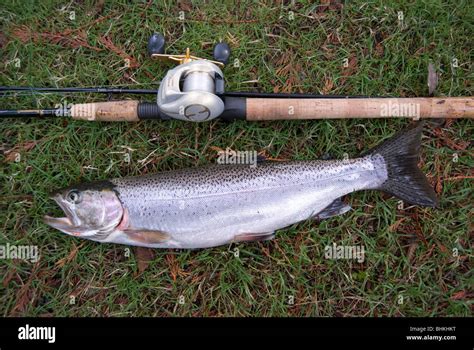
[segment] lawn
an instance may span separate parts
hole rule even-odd
[[[401,207],[396,198],[374,191],[353,193],[344,200],[354,207],[348,214],[322,221],[307,221],[279,231],[273,241],[243,243],[216,248],[190,251],[150,250],[82,240],[64,235],[41,222],[44,215],[61,213],[47,193],[77,182],[145,174],[215,163],[218,149],[253,150],[275,159],[307,160],[325,157],[354,157],[385,140],[410,122],[405,119],[250,122],[211,122],[199,124],[176,121],[151,121],[111,124],[40,118],[36,119],[5,119],[0,122],[0,245],[37,245],[42,257],[36,262],[8,259],[0,259],[0,316],[465,316],[472,315],[472,282],[473,124],[471,120],[447,120],[442,124],[430,123],[425,127],[420,165],[440,197],[440,208]],[[0,85],[57,86],[111,86],[156,87],[170,66],[151,60],[146,53],[147,38],[155,31],[166,35],[168,53],[183,53],[188,46],[194,55],[211,58],[213,45],[223,39],[232,49],[231,61],[224,69],[227,91],[289,92],[406,97],[428,96],[427,78],[428,64],[432,62],[440,74],[436,96],[472,96],[473,21],[474,9],[471,1],[359,1],[321,6],[306,1],[246,2],[229,3],[184,1],[177,5],[173,2],[77,1],[72,2],[3,0],[0,5]],[[99,95],[18,94],[0,97],[0,109],[25,108],[50,108],[56,105],[105,99]],[[324,248],[331,244],[365,246],[365,261],[325,259]]]

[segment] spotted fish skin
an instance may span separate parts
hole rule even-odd
[[[423,174],[417,166],[421,141],[422,123],[413,125],[371,150],[367,155],[354,159],[344,160],[277,162],[262,162],[255,167],[248,165],[219,165],[164,172],[152,175],[123,178],[74,186],[58,191],[53,198],[68,216],[61,218],[45,217],[45,223],[67,234],[96,241],[160,248],[204,248],[222,245],[235,241],[264,240],[273,238],[276,230],[312,218],[326,219],[345,212],[350,208],[339,200],[342,196],[356,191],[374,189],[388,192],[409,203],[422,206],[435,207],[437,203],[436,195]]]
[[[111,180],[122,204],[128,211],[130,227],[167,232],[172,238],[168,241],[151,246],[162,248],[200,248],[222,245],[233,241],[237,235],[252,233],[259,234],[268,233],[315,216],[336,199],[355,191],[379,187],[387,178],[386,167],[381,156],[376,155],[363,158],[342,161],[264,162],[255,167],[243,165],[220,165],[159,173],[154,175],[117,179]],[[109,240],[121,239],[119,234]]]

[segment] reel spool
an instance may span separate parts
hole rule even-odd
[[[157,103],[161,112],[175,119],[198,122],[211,120],[221,115],[224,110],[224,101],[217,95],[224,94],[224,76],[220,68],[226,64],[230,55],[230,47],[223,42],[217,44],[214,48],[214,60],[209,60],[190,55],[190,49],[186,49],[186,55],[170,55],[164,54],[165,39],[162,35],[155,33],[150,38],[148,44],[148,52],[152,58],[180,64],[176,68],[169,70],[163,79],[158,90]]]

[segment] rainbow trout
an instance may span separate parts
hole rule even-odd
[[[95,241],[158,248],[204,248],[244,241],[265,240],[273,238],[276,230],[311,218],[324,219],[347,212],[351,207],[342,202],[341,197],[352,192],[363,190],[380,190],[390,193],[411,204],[432,207],[437,205],[436,195],[417,165],[421,140],[422,124],[412,126],[388,140],[359,158],[344,160],[277,162],[263,162],[254,167],[246,165],[219,165],[164,172],[153,175],[115,179],[105,181],[81,184],[54,193],[52,197],[65,213],[66,217],[56,218],[45,216],[45,223],[67,234]]]

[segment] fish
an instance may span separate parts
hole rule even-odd
[[[276,231],[302,221],[328,219],[345,213],[352,209],[350,205],[344,203],[341,198],[353,192],[365,190],[379,190],[389,193],[410,204],[427,207],[436,207],[438,203],[436,194],[417,164],[421,145],[422,122],[411,126],[357,158],[340,160],[276,161],[259,162],[255,168],[245,164],[233,165],[214,165],[160,172],[155,174],[83,183],[54,192],[52,198],[67,216],[58,218],[45,215],[44,223],[69,235],[103,243],[112,243],[154,248],[200,249],[225,245],[235,242],[261,241],[273,239]]]

